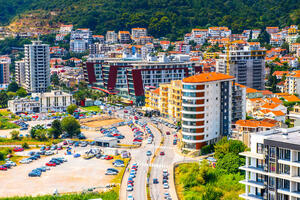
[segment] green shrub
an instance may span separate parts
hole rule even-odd
[[[27,149],[29,149],[29,147],[28,143],[24,142],[22,145],[22,148]]]

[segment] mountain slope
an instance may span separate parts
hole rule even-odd
[[[236,32],[240,32],[246,28],[262,28],[266,26],[284,26],[294,24],[300,24],[300,5],[298,0],[195,0],[92,0],[54,0],[50,1],[46,0],[0,0],[0,10],[3,7],[2,2],[8,4],[12,5],[16,7],[13,11],[9,10],[3,17],[0,17],[0,22],[5,23],[16,15],[25,11],[40,9],[47,11],[55,11],[59,14],[51,21],[54,23],[72,23],[79,27],[88,27],[102,34],[109,30],[121,30],[129,29],[133,27],[148,27],[150,34],[157,37],[166,35],[174,39],[189,31],[195,27],[220,26],[228,26]],[[23,2],[24,6],[9,3],[16,1]]]

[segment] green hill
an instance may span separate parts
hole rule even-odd
[[[30,13],[30,10],[34,10],[41,9],[47,11],[55,11],[59,14],[51,21],[54,23],[72,23],[78,27],[89,27],[97,33],[103,34],[108,30],[128,30],[133,27],[145,27],[149,29],[149,33],[155,37],[166,36],[176,39],[195,27],[222,26],[228,26],[235,32],[240,32],[244,29],[249,28],[262,28],[266,26],[278,26],[282,27],[293,24],[300,24],[300,5],[299,0],[200,0],[51,0],[0,0],[0,8],[1,12],[0,19],[0,23],[4,24],[7,23],[20,13],[26,12]]]

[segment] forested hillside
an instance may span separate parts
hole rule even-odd
[[[152,35],[156,37],[163,36],[167,36],[175,39],[195,27],[222,26],[227,26],[236,32],[240,32],[244,29],[249,28],[262,28],[266,26],[284,26],[294,24],[300,24],[300,5],[299,0],[195,0],[50,0],[0,0],[0,8],[1,12],[0,19],[0,23],[6,23],[19,13],[30,10],[42,9],[48,11],[56,11],[58,14],[51,22],[72,23],[78,27],[88,27],[94,30],[98,33],[102,34],[109,30],[122,30],[129,29],[133,27],[147,27]]]

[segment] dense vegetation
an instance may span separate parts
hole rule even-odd
[[[244,175],[239,171],[238,167],[244,164],[244,158],[239,156],[239,152],[245,151],[246,147],[241,141],[230,140],[228,141],[226,137],[215,145],[215,157],[217,160],[216,168],[214,168],[205,160],[200,163],[202,164],[194,163],[181,164],[175,168],[175,177],[177,192],[179,195],[180,199],[195,200],[237,200],[244,189],[243,185],[238,182],[244,178]]]
[[[15,16],[25,10],[31,10],[42,9],[48,11],[57,11],[58,15],[54,17],[53,22],[72,23],[78,27],[88,27],[103,35],[108,30],[120,30],[129,29],[133,27],[147,27],[151,35],[156,37],[167,36],[172,39],[176,39],[195,27],[222,26],[229,26],[234,32],[240,32],[244,29],[249,28],[262,28],[266,26],[284,26],[294,24],[300,24],[300,3],[296,0],[259,0],[255,1],[249,0],[229,0],[225,1],[219,0],[134,0],[92,0],[55,0],[51,1],[41,0],[0,0],[0,9],[2,12],[0,18],[0,23],[6,23]]]
[[[96,193],[78,194],[70,194],[55,196],[49,195],[33,197],[27,196],[29,197],[18,197],[4,198],[0,198],[0,200],[67,200],[65,199],[72,200],[85,200],[92,199],[101,198],[104,200],[117,200],[118,198],[118,193],[114,190],[112,190],[107,192],[101,193]]]

